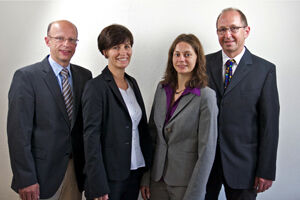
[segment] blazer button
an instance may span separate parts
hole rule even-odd
[[[129,126],[124,127],[127,129],[129,129]]]
[[[169,133],[173,132],[172,131],[172,129],[170,128],[166,128],[166,132]]]
[[[129,145],[129,142],[125,142],[126,145]]]

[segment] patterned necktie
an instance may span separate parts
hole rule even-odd
[[[228,86],[232,78],[232,68],[235,62],[235,60],[233,59],[229,59],[231,60],[227,60],[227,62],[225,64],[226,67],[225,72],[225,77],[224,88],[226,89]]]
[[[64,98],[65,104],[69,119],[71,122],[72,117],[73,107],[73,100],[71,87],[68,79],[68,75],[69,73],[67,68],[65,68],[60,72],[63,78],[62,81],[62,93]]]

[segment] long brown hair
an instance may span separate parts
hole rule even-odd
[[[208,84],[208,78],[206,72],[206,61],[203,48],[199,40],[195,35],[191,34],[180,34],[174,41],[171,46],[169,50],[168,56],[168,60],[166,69],[163,80],[160,82],[164,85],[169,84],[173,90],[176,90],[177,84],[177,72],[174,67],[173,64],[173,54],[177,44],[181,42],[185,42],[191,45],[195,52],[197,56],[196,63],[194,68],[192,72],[192,76],[190,80],[186,83],[186,87],[195,88],[202,88],[207,86]]]

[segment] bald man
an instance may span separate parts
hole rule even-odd
[[[15,72],[8,95],[9,101],[9,106],[7,122],[7,129],[9,150],[12,170],[13,174],[12,189],[17,192],[22,200],[28,200],[47,199],[56,200],[60,199],[67,200],[78,200],[82,199],[82,194],[84,178],[83,171],[84,162],[83,145],[83,133],[81,99],[81,95],[85,84],[92,76],[90,71],[79,66],[69,63],[76,50],[78,34],[76,26],[70,22],[65,20],[60,20],[49,24],[45,41],[50,50],[50,54],[40,62],[21,68]]]
[[[280,110],[276,76],[276,69],[275,65],[268,61],[251,53],[245,45],[245,42],[250,33],[250,28],[248,25],[246,17],[241,10],[234,8],[226,8],[219,15],[216,22],[217,34],[222,50],[206,56],[207,66],[207,71],[210,81],[209,86],[216,92],[219,111],[218,120],[218,140],[215,159],[207,185],[207,190],[205,200],[218,200],[220,190],[223,184],[226,198],[230,200],[255,200],[258,193],[266,191],[271,187],[276,175],[276,166],[277,150],[279,134],[279,110]]]

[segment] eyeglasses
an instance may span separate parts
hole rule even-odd
[[[80,40],[72,38],[57,37],[53,37],[48,35],[48,37],[55,40],[55,42],[60,43],[62,43],[66,41],[66,39],[69,43],[74,44],[78,44],[76,43]]]
[[[240,26],[235,26],[226,28],[225,27],[217,29],[218,34],[221,35],[223,35],[227,32],[225,31],[230,31],[232,33],[237,33],[238,32],[240,28],[244,28],[247,26],[238,27]]]

